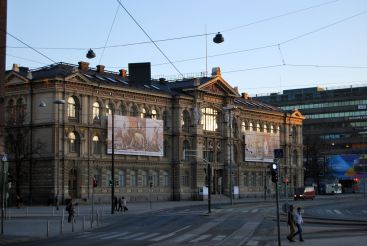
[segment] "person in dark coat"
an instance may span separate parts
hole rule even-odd
[[[121,211],[122,213],[123,209],[123,203],[122,198],[121,196],[118,200],[118,210],[116,211]]]
[[[118,204],[118,200],[117,196],[114,196],[114,210],[117,211],[118,211],[118,206],[117,208]]]
[[[70,201],[66,207],[66,211],[67,211],[69,215],[68,218],[68,222],[71,223],[73,221],[75,221],[75,205],[71,199]]]

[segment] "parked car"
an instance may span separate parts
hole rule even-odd
[[[294,196],[294,200],[296,200],[303,199],[301,200],[310,199],[314,199],[316,195],[315,188],[311,186],[310,187],[298,188],[296,190]]]

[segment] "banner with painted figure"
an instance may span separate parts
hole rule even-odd
[[[112,130],[112,116],[108,115],[108,136],[107,153],[112,155],[112,131],[114,131],[114,154],[134,155],[155,156],[163,156],[163,121],[159,120],[136,117],[114,115],[114,125]]]
[[[280,149],[280,137],[279,133],[269,133],[263,132],[245,131],[245,160],[248,161],[271,162],[273,162],[274,156],[274,149]]]

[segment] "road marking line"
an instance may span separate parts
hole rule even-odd
[[[188,225],[173,232],[159,237],[151,239],[148,241],[152,241],[156,242],[161,240],[164,239],[168,238],[174,235],[179,232],[188,228],[192,226],[190,225]]]
[[[106,236],[109,235],[111,235],[119,232],[109,232],[107,233],[96,233],[98,234],[92,233],[94,234],[90,236],[92,237],[87,237],[87,239],[93,239]]]
[[[259,209],[256,209],[252,210],[252,213],[256,213],[258,210]]]
[[[221,241],[227,236],[225,235],[218,235],[211,240],[213,241]]]
[[[329,214],[332,214],[332,211],[328,209],[325,211]]]
[[[100,239],[104,240],[113,238],[121,236],[123,236],[130,233],[131,232],[121,232],[123,233],[119,233],[111,236],[103,237]]]
[[[243,210],[240,212],[246,213],[249,211],[247,210]]]
[[[132,239],[134,240],[143,240],[156,236],[160,234],[158,233],[150,233],[152,234],[148,234],[144,236],[137,238]]]
[[[188,234],[184,234],[178,237],[173,240],[175,242],[181,242],[189,239],[195,236],[196,236],[196,234],[186,233]]]
[[[203,240],[211,236],[211,234],[206,234],[202,235],[199,237],[190,241],[190,242],[194,242],[192,243],[197,242],[198,242]]]
[[[343,213],[338,210],[334,210],[334,212],[340,215]]]
[[[129,239],[140,236],[141,235],[145,233],[146,232],[138,232],[140,233],[135,233],[122,237],[117,238],[120,240]]]
[[[229,208],[231,209],[227,209],[225,210],[229,212],[233,211],[233,208]]]

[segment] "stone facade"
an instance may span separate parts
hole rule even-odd
[[[119,74],[105,71],[103,66],[93,69],[89,68],[87,63],[81,61],[78,66],[60,63],[33,70],[16,66],[12,70],[7,72],[5,85],[6,127],[6,143],[11,171],[18,185],[12,187],[12,193],[21,195],[26,202],[43,203],[56,196],[62,201],[71,198],[90,200],[93,194],[96,201],[110,201],[111,194],[110,180],[114,180],[114,193],[118,196],[126,196],[130,201],[201,199],[198,190],[207,184],[208,163],[212,172],[211,189],[212,194],[230,194],[230,185],[238,187],[240,196],[257,196],[275,193],[269,175],[269,160],[248,160],[245,149],[253,143],[246,141],[247,136],[259,135],[277,140],[276,146],[284,149],[284,156],[281,160],[281,179],[288,177],[290,192],[296,187],[303,186],[302,127],[303,116],[297,111],[286,114],[277,108],[251,99],[245,93],[241,95],[222,78],[219,68],[214,70],[211,77],[191,78],[168,82],[163,79],[138,82],[130,81],[124,69]],[[107,116],[112,114],[163,120],[164,131],[163,156],[126,155],[106,154],[108,134]],[[94,179],[98,185],[93,188]],[[112,162],[115,168],[112,173]],[[264,150],[265,146],[257,146]]]

